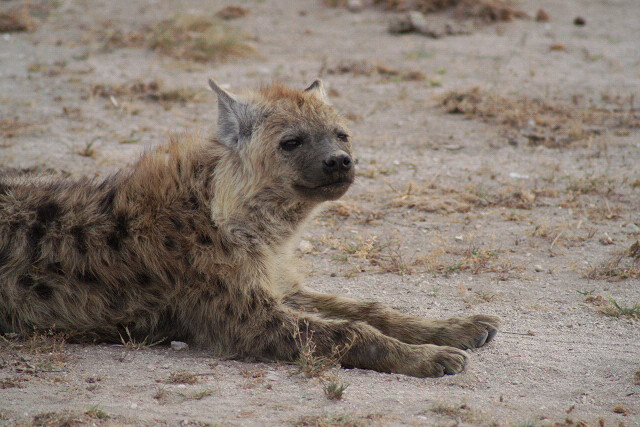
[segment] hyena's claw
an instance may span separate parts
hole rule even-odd
[[[457,349],[451,348],[444,348],[440,356],[436,358],[437,363],[444,367],[444,375],[451,375],[456,374],[463,371],[466,365],[468,357],[466,353]]]
[[[489,337],[489,332],[485,331],[478,335],[475,339],[475,347],[477,348],[483,346],[488,341]]]

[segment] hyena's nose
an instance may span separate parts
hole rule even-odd
[[[353,163],[351,157],[344,151],[340,150],[332,153],[325,159],[323,161],[323,170],[328,173],[339,172],[345,172],[351,169]]]

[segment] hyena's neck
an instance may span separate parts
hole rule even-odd
[[[221,158],[213,173],[211,207],[211,218],[216,225],[230,230],[234,233],[246,233],[253,244],[262,244],[276,249],[287,244],[302,226],[313,211],[315,204],[292,200],[289,194],[283,193],[281,183],[273,183],[266,181],[264,177],[257,176],[245,166],[235,156],[231,158]],[[223,155],[232,156],[228,152]]]

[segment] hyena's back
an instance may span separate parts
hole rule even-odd
[[[208,220],[206,196],[194,181],[197,175],[186,181],[179,175],[191,173],[201,167],[192,155],[171,156],[168,163],[164,152],[144,156],[135,169],[100,180],[50,180],[27,176],[0,176],[0,333],[12,331],[23,332],[54,327],[58,329],[109,340],[117,339],[124,327],[143,336],[156,337],[166,334],[167,327],[173,328],[172,336],[187,339],[187,331],[181,330],[175,318],[172,301],[181,283],[202,282],[190,276],[196,274],[184,265],[186,261],[178,254],[213,245],[214,237],[206,234]],[[169,150],[177,151],[175,142]]]

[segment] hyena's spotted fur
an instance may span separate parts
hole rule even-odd
[[[209,82],[219,98],[218,136],[210,140],[193,136],[176,137],[166,146],[143,156],[133,167],[102,180],[77,180],[14,176],[0,177],[0,333],[53,329],[103,340],[117,340],[126,328],[133,337],[181,339],[226,355],[295,361],[305,339],[312,339],[318,355],[330,355],[339,347],[342,365],[417,376],[437,376],[462,371],[467,358],[464,349],[482,346],[497,332],[498,318],[487,316],[430,321],[407,316],[375,303],[362,303],[331,295],[318,294],[302,288],[289,260],[294,236],[318,204],[342,196],[354,179],[349,137],[345,124],[332,106],[327,103],[321,82],[317,81],[303,92],[276,85],[238,97]]]

